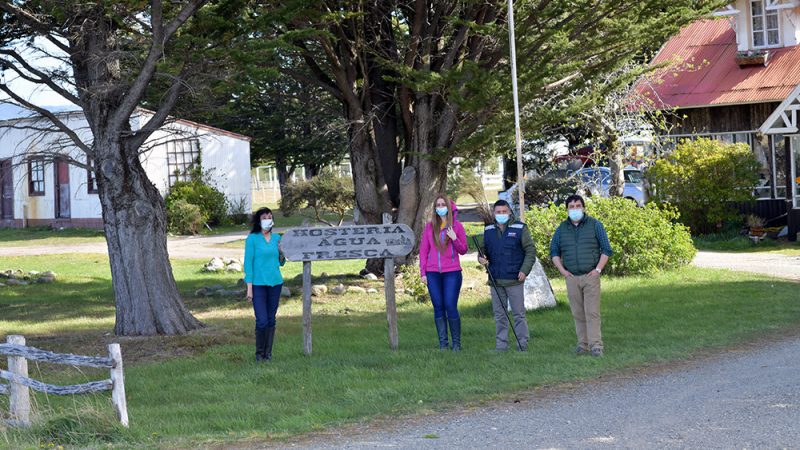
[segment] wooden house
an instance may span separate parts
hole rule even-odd
[[[639,85],[641,92],[651,98],[659,108],[675,110],[675,118],[669,137],[674,139],[708,137],[731,143],[745,142],[750,146],[761,165],[759,186],[754,187],[756,201],[750,211],[768,219],[771,225],[789,224],[789,240],[796,240],[800,225],[800,133],[798,129],[797,113],[800,107],[800,0],[739,0],[716,12],[713,17],[705,18],[687,26],[665,44],[654,59],[653,64],[662,65],[653,78]]]

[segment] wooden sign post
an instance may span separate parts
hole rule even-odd
[[[406,224],[392,224],[391,214],[383,214],[383,225],[361,225],[326,228],[321,227],[307,228],[291,228],[284,233],[281,243],[282,251],[288,260],[303,261],[303,352],[309,356],[312,352],[311,311],[311,292],[312,288],[311,261],[377,258],[385,259],[384,271],[385,291],[390,349],[398,349],[397,314],[395,296],[394,258],[408,255],[413,248],[415,239],[413,231]]]

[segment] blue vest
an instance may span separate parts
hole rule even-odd
[[[514,222],[507,225],[501,236],[498,232],[497,224],[487,225],[484,230],[484,246],[487,252],[487,256],[490,262],[489,267],[490,272],[496,280],[517,280],[521,268],[525,257],[525,253],[523,249],[521,241],[522,235],[525,225],[521,222]]]

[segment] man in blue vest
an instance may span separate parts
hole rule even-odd
[[[519,351],[526,351],[529,338],[528,326],[525,318],[524,295],[524,281],[532,269],[536,259],[535,245],[525,224],[519,221],[511,221],[511,207],[505,200],[498,200],[494,205],[493,210],[495,222],[484,229],[483,253],[488,259],[479,256],[478,260],[482,265],[487,265],[496,285],[490,288],[496,325],[496,350],[505,352],[508,348],[508,317],[504,305],[511,305],[514,322],[514,330],[519,341]]]
[[[600,302],[601,289],[600,275],[613,252],[604,227],[598,220],[585,214],[585,203],[580,195],[572,195],[566,199],[568,219],[561,223],[554,233],[550,247],[550,255],[555,266],[566,279],[567,291],[571,309],[575,324],[578,342],[574,352],[579,355],[591,354],[596,357],[603,356],[603,345],[601,333]]]

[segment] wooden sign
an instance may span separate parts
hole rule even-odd
[[[391,214],[383,214],[383,224],[326,228],[317,227],[311,228],[292,228],[284,233],[281,240],[281,249],[286,258],[293,261],[303,261],[303,351],[309,356],[312,352],[311,311],[311,288],[312,284],[311,261],[354,259],[384,258],[384,283],[389,341],[390,348],[395,350],[399,347],[395,293],[395,274],[394,257],[400,257],[409,254],[413,248],[415,240],[413,231],[406,224],[392,224]]]
[[[282,249],[287,259],[294,261],[311,261],[379,258],[388,258],[404,256],[410,253],[414,245],[414,234],[410,227],[404,224],[387,224],[379,225],[346,226],[331,228],[293,228],[286,231],[282,237]]]

